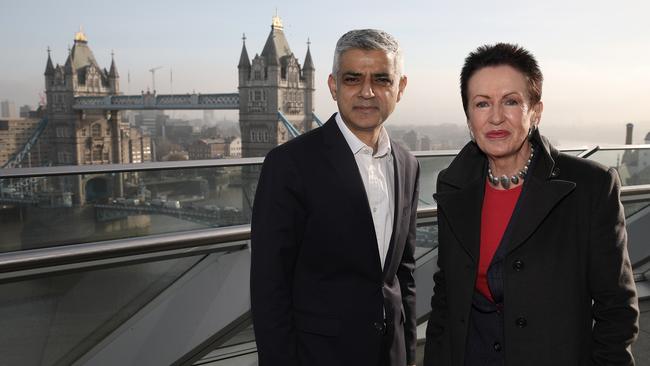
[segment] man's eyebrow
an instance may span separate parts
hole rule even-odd
[[[377,73],[373,74],[372,73],[373,77],[384,77],[391,78],[391,74],[386,72],[381,72],[383,73]]]
[[[362,73],[350,71],[348,72],[344,72],[343,75],[346,76],[351,76],[358,77],[363,75]]]

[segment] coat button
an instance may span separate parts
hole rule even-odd
[[[523,270],[524,266],[524,262],[518,259],[514,261],[512,266],[515,271],[519,272]]]
[[[527,319],[524,317],[518,317],[515,322],[516,326],[520,328],[525,328],[527,325]]]
[[[502,347],[500,343],[499,342],[495,342],[493,346],[494,351],[499,352],[502,350]]]
[[[551,173],[551,177],[554,178],[558,176],[559,176],[560,172],[560,169],[558,168],[554,168]]]
[[[379,334],[384,334],[386,329],[384,322],[374,322],[374,326],[376,330]]]

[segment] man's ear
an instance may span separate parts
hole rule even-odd
[[[335,75],[330,74],[328,78],[328,86],[332,97],[336,102],[337,98],[336,93],[337,90],[336,79],[334,76]]]
[[[408,79],[407,81],[407,76],[403,75],[400,79],[398,88],[397,102],[399,102],[400,101],[405,89]]]

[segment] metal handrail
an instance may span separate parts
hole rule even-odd
[[[223,244],[213,251],[230,250],[243,247],[241,243],[233,243],[250,239],[250,224],[235,226],[147,236],[143,237],[111,240],[68,245],[64,246],[26,250],[6,253],[0,253],[0,274],[18,271],[25,271],[57,266],[67,265],[123,257],[130,257],[143,254],[176,250],[180,249],[213,246],[217,244]],[[434,207],[427,207],[418,210],[418,219],[435,217],[438,210]]]
[[[201,168],[212,168],[227,167],[261,165],[265,159],[262,157],[255,157],[253,158],[225,159],[190,160],[180,163],[178,161],[162,162],[151,162],[135,164],[116,164],[94,165],[82,165],[62,166],[46,167],[22,168],[0,169],[0,178],[20,178],[38,176],[54,176],[80,174],[111,173],[169,170]]]
[[[250,224],[229,227],[199,230],[169,234],[152,235],[143,237],[111,240],[78,244],[5,253],[0,254],[0,274],[12,272],[33,270],[48,267],[60,266],[123,257],[128,257],[151,253],[198,247],[219,245],[214,251],[234,250],[246,246],[240,242],[250,238]]]
[[[59,166],[24,168],[10,168],[0,169],[0,178],[21,178],[38,176],[42,177],[49,176],[55,176],[79,174],[89,174],[112,173],[169,170],[204,168],[212,168],[259,165],[263,163],[265,157],[254,157],[250,158],[226,159],[214,159],[160,162],[148,162],[136,164],[114,164],[92,165],[81,165]],[[460,150],[433,150],[431,151],[415,151],[411,153],[417,158],[442,157],[455,156]],[[650,145],[624,145],[627,146],[645,147],[650,148]],[[568,148],[563,150],[572,151],[581,149]]]

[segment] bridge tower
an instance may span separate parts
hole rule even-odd
[[[313,101],[315,68],[308,48],[303,67],[291,50],[284,34],[281,20],[276,14],[273,18],[270,33],[260,55],[256,54],[251,61],[248,55],[244,38],[239,64],[239,93],[240,99],[239,114],[243,157],[263,156],[274,147],[290,139],[290,134],[280,120],[277,112],[281,113],[302,133],[312,129],[314,105]]]
[[[84,96],[106,96],[119,94],[119,75],[113,57],[109,70],[100,68],[90,48],[85,34],[80,30],[75,36],[73,45],[63,66],[58,65],[54,66],[48,49],[48,56],[45,73],[45,87],[47,102],[47,116],[48,124],[43,137],[49,145],[49,165],[75,165],[121,163],[129,163],[128,156],[122,145],[123,138],[128,143],[129,129],[128,123],[122,123],[118,111],[80,111],[74,109],[75,97]],[[85,182],[80,177],[59,180],[58,191],[71,193],[73,203],[82,204],[85,199]]]
[[[123,162],[121,154],[121,136],[129,127],[122,124],[118,113],[114,111],[81,112],[73,110],[74,98],[78,96],[106,96],[119,94],[119,75],[113,58],[110,70],[100,68],[88,44],[85,34],[80,30],[74,37],[74,45],[70,50],[64,66],[58,65],[54,67],[48,50],[48,56],[45,74],[45,85],[47,104],[48,129],[46,135],[50,143],[50,162],[54,165],[73,165],[119,163]]]

